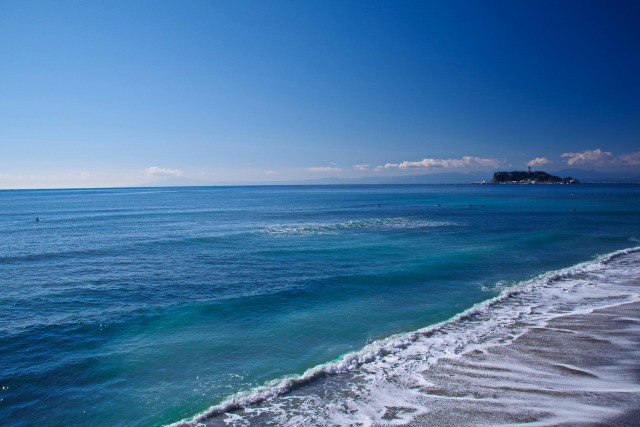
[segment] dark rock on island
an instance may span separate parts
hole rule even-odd
[[[540,171],[517,171],[507,172],[502,171],[498,172],[495,172],[490,184],[578,184],[579,181],[570,177],[562,178]]]

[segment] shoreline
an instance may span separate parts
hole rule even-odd
[[[630,427],[640,425],[640,300],[591,311],[587,313],[561,315],[547,321],[545,325],[528,327],[524,333],[483,349],[441,359],[426,369],[410,373],[415,382],[407,382],[407,377],[388,378],[392,384],[383,405],[374,405],[368,409],[378,409],[378,420],[364,419],[357,425],[396,426],[468,426],[475,425],[507,426],[514,425],[545,426],[553,425]],[[291,414],[297,412],[305,399],[324,398],[329,405],[355,409],[359,403],[369,404],[368,397],[359,396],[349,403],[350,389],[367,387],[358,372],[349,372],[325,377],[278,397],[277,413],[261,412],[275,403],[270,400],[201,420],[202,425],[218,427],[242,420],[250,425],[279,425],[284,420],[278,417],[290,412],[284,425],[338,425],[334,416],[330,422],[317,413],[309,417]],[[397,393],[401,387],[413,398],[411,403],[402,400]]]
[[[640,410],[640,304],[637,291],[640,281],[636,274],[637,247],[605,256],[599,260],[543,275],[516,291],[508,292],[485,308],[474,310],[431,331],[416,332],[423,336],[407,346],[391,347],[373,360],[347,372],[319,376],[280,395],[248,405],[200,416],[198,421],[210,427],[236,421],[262,425],[444,425],[613,425],[617,426],[638,425]],[[610,266],[615,269],[614,277],[607,275]],[[552,285],[537,286],[550,280]],[[193,425],[184,419],[182,425]]]

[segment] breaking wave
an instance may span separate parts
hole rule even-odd
[[[271,400],[324,376],[350,372],[371,379],[385,371],[407,369],[399,360],[412,365],[412,371],[426,370],[441,359],[485,349],[498,343],[514,339],[528,330],[541,325],[556,317],[589,312],[598,309],[640,301],[640,290],[627,284],[638,278],[640,246],[611,253],[564,269],[544,273],[503,290],[495,297],[479,303],[447,320],[412,332],[402,333],[372,342],[359,350],[347,353],[336,359],[316,366],[301,374],[288,376],[270,381],[260,386],[236,393],[189,419],[184,419],[170,426],[203,426],[210,418],[262,403],[261,408],[254,411],[282,416],[282,409],[270,404]],[[357,416],[341,410],[333,422],[326,412],[322,418],[314,419],[313,423],[332,425],[348,422],[362,423]],[[416,407],[411,410],[413,415],[397,415],[397,420],[401,425],[427,409]],[[277,421],[283,425],[293,421],[291,415]],[[299,424],[301,419],[313,419],[311,415],[298,415],[295,422]],[[421,381],[414,375],[409,375],[404,381]],[[309,405],[301,405],[304,411],[310,411]],[[332,227],[349,227],[348,223]],[[513,329],[516,324],[525,326]],[[314,411],[327,410],[316,407]],[[226,414],[234,419],[239,416]]]

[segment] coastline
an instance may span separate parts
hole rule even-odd
[[[404,378],[395,378],[395,387],[388,388],[389,394],[385,399],[384,414],[375,420],[364,418],[352,425],[424,426],[517,425],[545,426],[552,425],[632,427],[640,424],[640,302],[632,302],[578,314],[565,315],[549,320],[546,325],[532,327],[517,337],[487,348],[441,359],[427,369],[410,373],[415,380],[412,384]],[[370,396],[355,398],[356,403],[335,402],[351,394],[347,391],[363,380],[357,372],[348,372],[322,378],[276,399],[278,409],[272,413],[273,401],[262,402],[249,408],[239,409],[188,425],[222,426],[238,422],[244,425],[339,425],[334,413],[329,421],[317,413],[311,417],[285,414],[298,412],[307,398],[313,401],[319,396],[333,402],[329,405],[355,409],[360,402],[365,407]],[[398,398],[398,388],[403,388],[413,398],[410,404]]]
[[[635,265],[638,258],[638,248],[632,248],[560,271],[550,272],[522,285],[520,290],[512,290],[439,326],[422,330],[403,344],[397,340],[382,346],[376,356],[359,366],[325,375],[310,375],[294,388],[255,401],[247,406],[237,401],[238,406],[209,412],[173,425],[197,425],[220,426],[230,422],[266,425],[452,425],[636,425],[640,410],[640,302],[637,290],[640,282]]]

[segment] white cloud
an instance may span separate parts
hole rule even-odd
[[[361,165],[355,165],[352,167],[356,170],[363,171],[369,170],[367,169],[371,166],[368,164],[363,164]]]
[[[599,149],[594,150],[586,150],[581,153],[565,153],[560,156],[568,158],[567,163],[568,165],[585,164],[603,165],[611,162],[615,160],[611,152],[606,152]]]
[[[313,172],[337,172],[342,171],[342,169],[337,167],[311,167],[306,169],[308,170],[306,171]]]
[[[266,175],[277,175],[277,172],[272,170],[270,170],[266,172]]]
[[[384,168],[389,169],[389,168],[410,169],[416,168],[420,169],[435,168],[446,168],[444,169],[471,167],[498,167],[502,162],[497,159],[473,157],[471,156],[465,156],[459,159],[440,159],[426,158],[420,161],[415,162],[407,161],[397,164],[389,163],[385,164]]]
[[[540,157],[533,160],[532,160],[526,164],[527,166],[532,167],[536,166],[540,166],[551,163],[551,161],[546,158],[542,157]]]
[[[635,153],[620,155],[618,158],[621,163],[627,165],[640,165],[640,151]]]
[[[599,149],[595,150],[586,150],[581,153],[566,153],[562,154],[562,157],[568,157],[567,163],[570,165],[579,164],[592,164],[596,166],[611,165],[640,166],[640,152],[626,154],[615,156],[610,152],[606,152]]]
[[[141,172],[145,175],[155,177],[179,176],[183,176],[185,172],[178,170],[174,169],[162,168],[155,166],[146,169]]]

